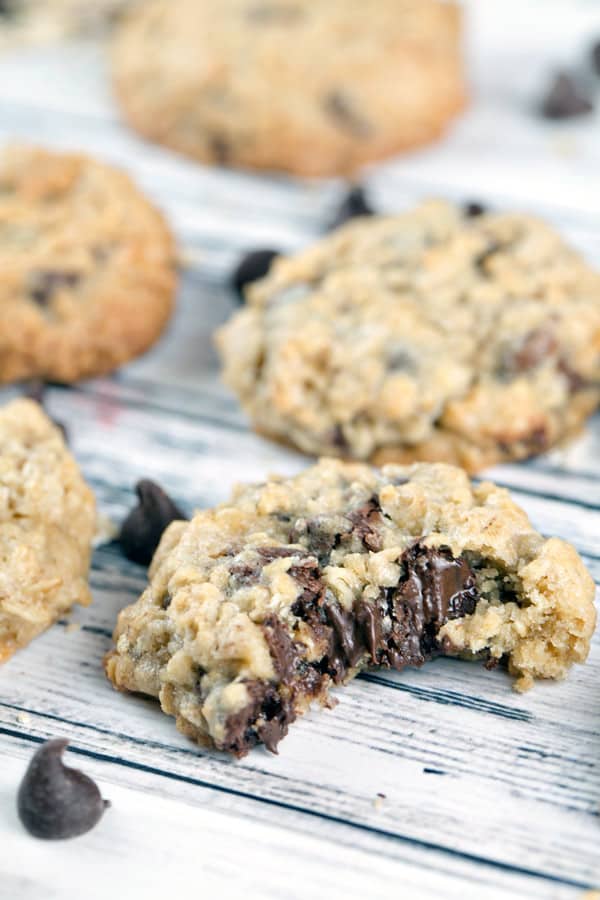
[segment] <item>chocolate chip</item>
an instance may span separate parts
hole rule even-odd
[[[349,448],[349,445],[342,426],[338,422],[332,430],[330,440],[331,440],[331,444],[343,454],[347,452]]]
[[[558,364],[558,369],[561,374],[564,375],[568,382],[570,392],[575,393],[584,389],[590,386],[589,381],[575,370],[566,359],[562,358]]]
[[[541,113],[543,117],[550,119],[562,119],[576,117],[590,113],[594,108],[591,100],[584,92],[582,85],[578,84],[574,77],[565,72],[560,72],[555,77],[541,105]]]
[[[67,767],[62,763],[62,755],[68,744],[68,740],[56,739],[44,743],[33,757],[19,788],[17,800],[18,815],[26,830],[35,837],[51,840],[66,839],[86,833],[98,823],[110,802],[103,800],[95,782],[79,770]]]
[[[504,355],[500,369],[506,374],[512,375],[526,372],[540,365],[545,359],[554,354],[558,346],[556,338],[549,329],[539,328],[528,332],[517,349]]]
[[[347,192],[339,206],[329,226],[330,230],[336,229],[348,221],[356,217],[373,216],[375,213],[369,202],[364,188],[360,185],[355,185]]]
[[[48,416],[44,401],[46,390],[46,383],[41,379],[31,379],[24,384],[23,396],[28,398],[39,404]],[[67,428],[61,421],[49,416],[54,425],[60,430],[66,443],[68,443],[69,437]]]
[[[347,517],[353,525],[352,533],[361,540],[365,547],[373,552],[377,552],[381,550],[383,546],[383,542],[381,533],[379,529],[381,524],[381,509],[377,497],[373,497],[369,501],[359,508],[349,513]]]
[[[267,275],[274,259],[279,255],[278,251],[270,249],[259,249],[250,252],[241,259],[234,271],[231,278],[231,284],[241,299],[244,300],[244,291],[247,285],[260,279]]]
[[[160,486],[147,478],[138,482],[135,489],[139,500],[138,504],[131,510],[122,525],[118,540],[126,557],[135,562],[145,565],[150,563],[164,531],[172,521],[183,520],[187,518]]]
[[[215,160],[218,164],[223,166],[228,164],[231,159],[231,150],[229,142],[221,135],[215,134],[209,138],[210,151]]]
[[[470,218],[474,218],[479,217],[483,215],[487,212],[485,205],[480,202],[476,201],[470,201],[465,204],[463,208],[465,217]]]
[[[596,75],[600,76],[600,39],[592,47],[590,56],[593,69]]]
[[[323,106],[328,116],[333,119],[336,125],[356,138],[364,139],[370,137],[372,130],[371,125],[357,113],[350,99],[341,91],[335,90],[326,95],[323,101]]]
[[[268,645],[274,664],[276,672],[283,683],[289,683],[296,673],[296,667],[298,656],[298,652],[292,639],[285,627],[277,616],[272,615],[266,618],[262,626],[262,630]]]
[[[442,650],[437,643],[437,633],[446,621],[468,615],[474,611],[478,596],[474,574],[466,560],[461,557],[454,557],[447,548],[429,548],[418,542],[404,552],[402,559],[406,571],[397,587],[387,592],[388,614],[392,622],[391,634],[386,640],[386,644],[381,650],[381,663],[399,669],[412,665],[420,666],[428,658]]]
[[[270,752],[276,753],[279,741],[287,734],[288,726],[295,718],[295,712],[290,702],[283,700],[273,686],[258,680],[244,682],[249,698],[248,704],[239,711],[228,717],[225,726],[225,735],[223,741],[218,744],[218,749],[229,751],[238,757],[245,756],[251,748],[262,742]]]
[[[31,274],[31,284],[29,288],[29,295],[36,304],[41,307],[47,307],[51,301],[55,292],[62,288],[73,288],[77,286],[81,279],[81,274],[77,272],[66,270],[39,270]]]

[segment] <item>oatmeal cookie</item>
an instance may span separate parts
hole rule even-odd
[[[160,336],[171,314],[176,284],[173,241],[161,215],[136,188],[124,173],[84,156],[52,152],[25,146],[12,146],[0,154],[0,308],[0,382],[35,377],[64,382],[105,373],[145,351]]]
[[[505,658],[520,690],[529,687],[535,678],[561,678],[572,663],[585,661],[595,623],[594,584],[575,549],[561,540],[540,537],[506,491],[488,483],[472,485],[463,470],[443,464],[390,465],[381,469],[329,459],[290,479],[274,478],[262,484],[238,487],[229,503],[196,514],[191,522],[174,522],[165,533],[150,570],[150,584],[139,600],[120,613],[114,636],[116,647],[105,660],[108,677],[117,688],[157,696],[165,712],[176,717],[178,729],[199,742],[241,756],[259,742],[274,750],[290,724],[314,699],[326,704],[330,685],[345,683],[365,667],[375,665],[397,669],[420,665],[436,654],[461,655],[495,661]]]
[[[33,638],[70,610],[75,603],[87,605],[91,600],[87,579],[95,520],[95,500],[66,446],[60,429],[53,424],[35,401],[21,398],[0,409],[0,662],[4,662],[17,649],[26,645]]]
[[[262,169],[278,169],[312,176],[351,172],[363,164],[436,139],[465,102],[458,5],[432,0],[379,0],[373,5],[360,0],[193,0],[153,0],[129,16],[115,35],[113,66],[115,89],[128,121],[145,136],[205,162]]]
[[[310,453],[383,462],[425,460],[459,463],[473,472],[495,462],[533,456],[578,430],[600,401],[600,277],[547,224],[523,215],[503,213],[469,217],[453,205],[431,201],[401,216],[357,219],[300,254],[274,260],[267,277],[248,288],[248,304],[217,334],[226,383],[236,392],[258,430]]]

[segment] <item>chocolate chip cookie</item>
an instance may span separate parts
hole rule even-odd
[[[0,155],[0,292],[0,382],[32,377],[65,382],[105,373],[145,351],[160,336],[171,314],[176,283],[173,241],[161,215],[122,172],[87,157],[15,145]]]
[[[358,219],[299,255],[274,261],[267,277],[248,288],[248,304],[217,334],[227,382],[236,392],[258,430],[308,452],[383,462],[422,460],[457,462],[473,471],[495,462],[537,455],[577,430],[600,401],[600,278],[548,225],[527,216],[503,213],[466,216],[458,207],[431,201],[402,216]]]
[[[92,541],[95,528],[95,500],[65,444],[60,429],[52,423],[37,403],[28,399],[19,399],[0,409],[0,662],[4,661],[17,649],[24,646],[77,603],[87,605],[91,600],[87,579]]]
[[[361,165],[437,138],[466,101],[461,55],[459,7],[436,0],[379,0],[373,5],[360,0],[314,0],[310,4],[299,0],[153,0],[136,11],[117,32],[112,58],[116,91],[128,121],[145,136],[203,161],[225,165],[283,170],[305,175],[322,175],[351,172]]]
[[[374,665],[398,669],[419,666],[435,655],[462,655],[492,662],[505,658],[520,690],[530,687],[535,678],[561,678],[572,663],[585,661],[595,623],[594,583],[573,547],[560,540],[540,537],[506,491],[488,483],[472,485],[463,470],[443,464],[392,465],[379,469],[329,459],[290,479],[273,478],[261,484],[237,488],[230,502],[197,514],[191,522],[174,522],[164,534],[150,569],[150,584],[139,600],[120,613],[114,636],[116,648],[106,659],[107,676],[117,688],[157,696],[164,711],[176,717],[178,729],[198,741],[241,756],[259,742],[274,750],[290,724],[315,699],[326,705],[330,686],[345,683],[365,667]]]

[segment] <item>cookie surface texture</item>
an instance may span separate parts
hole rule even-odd
[[[58,429],[34,401],[21,399],[0,408],[0,663],[4,661],[71,609],[74,604],[88,605],[91,600],[87,577],[96,519],[94,495],[84,480]]]
[[[374,4],[356,0],[318,0],[310,3],[292,0],[154,0],[133,13],[118,31],[114,44],[113,69],[116,91],[128,121],[145,136],[205,162],[252,168],[283,170],[303,175],[326,175],[352,172],[363,164],[436,139],[466,102],[460,44],[460,16],[458,6],[433,0],[379,0]]]
[[[600,276],[546,224],[527,216],[502,213],[469,218],[447,203],[431,201],[402,216],[356,220],[297,256],[275,260],[268,276],[248,289],[248,303],[220,331],[217,339],[224,365],[224,380],[237,394],[258,431],[315,455],[324,454],[377,462],[447,461],[474,471],[497,462],[537,455],[578,430],[600,401]]]

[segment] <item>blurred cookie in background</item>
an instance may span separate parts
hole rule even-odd
[[[430,201],[403,215],[359,217],[299,254],[274,260],[266,277],[247,288],[247,304],[217,333],[226,383],[235,391],[257,430],[309,453],[384,463],[422,460],[455,462],[474,472],[494,463],[537,455],[578,430],[600,401],[600,276],[545,223],[521,214],[491,213]]]
[[[0,153],[0,328],[0,383],[34,377],[46,380],[68,382],[105,373],[147,350],[164,330],[173,308],[176,283],[175,251],[171,234],[160,212],[143,195],[124,172],[83,155],[53,152],[18,144]]]
[[[101,34],[116,21],[125,8],[133,6],[138,0],[0,0],[0,52],[21,46],[46,44],[68,38]]]
[[[465,103],[466,97],[461,49],[461,18],[458,6],[433,0],[379,0],[375,5],[359,0],[316,0],[310,4],[298,0],[152,0],[135,10],[116,31],[113,52],[114,84],[127,119],[142,135],[207,163],[284,171],[311,176],[351,173],[363,164],[436,140]]]

